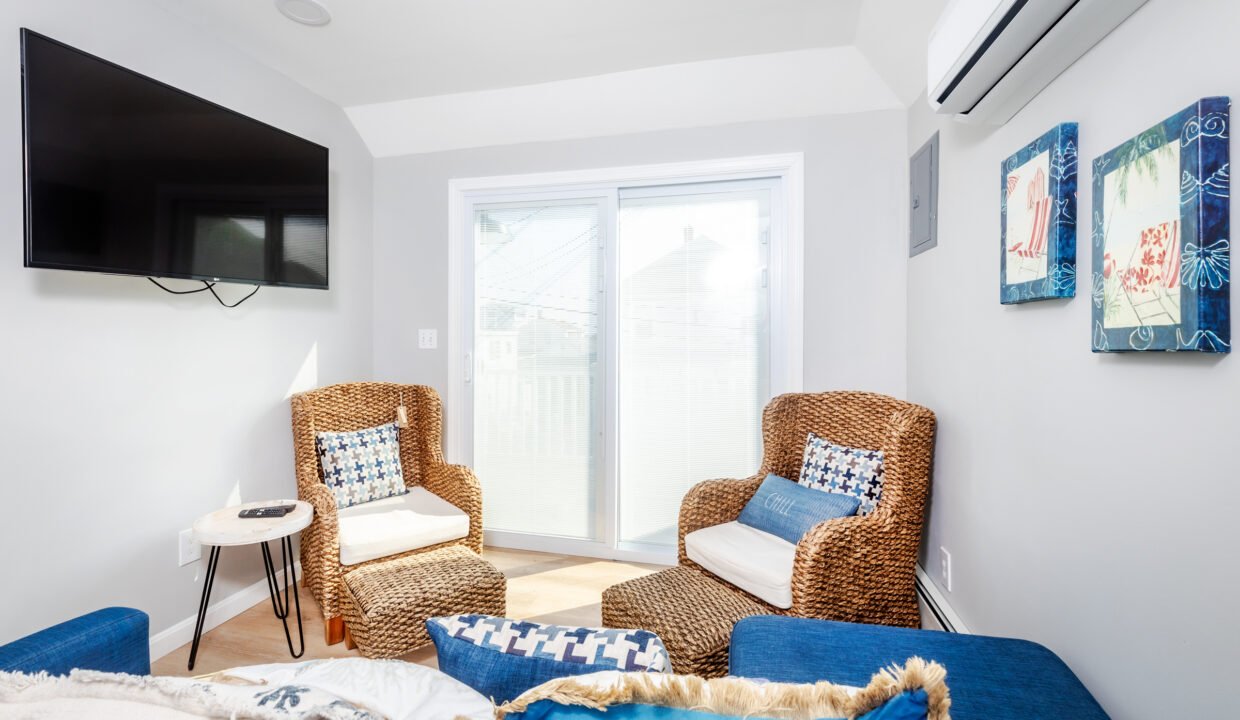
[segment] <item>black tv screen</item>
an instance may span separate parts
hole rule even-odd
[[[29,30],[22,29],[26,228],[25,264],[29,267],[80,270],[147,276],[320,288],[328,287],[328,150],[324,147],[73,48]]]

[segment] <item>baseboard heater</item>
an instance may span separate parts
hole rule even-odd
[[[953,633],[968,632],[956,618],[955,612],[948,606],[938,591],[929,584],[923,569],[919,565],[915,581],[915,587],[918,596],[944,631]]]

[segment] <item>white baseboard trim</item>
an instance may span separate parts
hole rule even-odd
[[[922,566],[918,564],[916,570],[916,583],[919,600],[928,607],[935,616],[937,621],[945,631],[969,634],[970,631],[964,622],[951,606],[942,592],[933,582]]]
[[[677,548],[635,543],[622,543],[617,549],[598,541],[531,534],[511,531],[484,530],[484,547],[549,553],[627,562],[673,566],[677,564]]]
[[[205,633],[242,613],[262,601],[269,601],[270,596],[267,578],[265,577],[259,581],[209,605],[203,631]],[[196,613],[151,636],[150,641],[150,655],[152,661],[159,659],[182,646],[192,641],[197,618]],[[283,588],[284,570],[279,570],[276,575],[279,586]],[[300,562],[294,564],[296,578],[302,578]],[[298,587],[298,592],[304,592],[304,588]]]

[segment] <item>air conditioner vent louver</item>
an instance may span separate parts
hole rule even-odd
[[[1009,119],[1062,72],[1148,0],[955,0],[947,9],[931,34],[928,50],[928,97],[936,112],[955,115],[964,121],[1002,123]]]

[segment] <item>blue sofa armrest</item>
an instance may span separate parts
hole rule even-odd
[[[130,608],[112,607],[99,610],[45,629],[0,647],[0,671],[33,673],[44,671],[54,675],[64,675],[76,668],[140,675],[150,674],[149,619],[146,613]]]
[[[1109,720],[1105,712],[1068,666],[1049,649],[1030,641],[982,636],[774,616],[756,616],[741,620],[734,626],[730,648],[730,674],[779,682],[805,683],[823,681],[864,687],[876,671],[893,664],[902,665],[909,657],[918,656],[946,667],[952,720]]]

